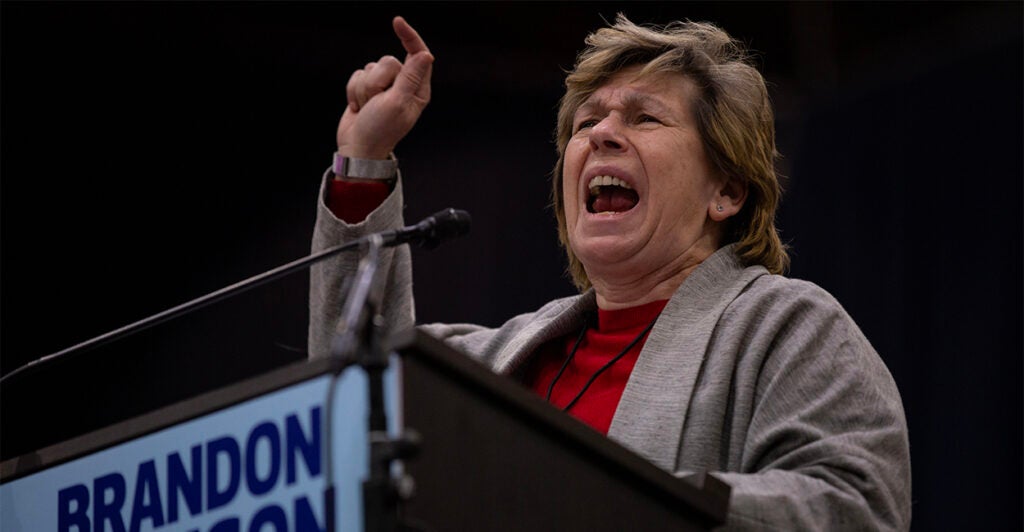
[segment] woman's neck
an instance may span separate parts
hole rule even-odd
[[[612,310],[635,307],[654,301],[670,299],[692,271],[703,262],[704,258],[697,260],[684,261],[659,270],[630,278],[621,276],[610,278],[596,278],[590,279],[595,290],[598,307],[604,310]]]

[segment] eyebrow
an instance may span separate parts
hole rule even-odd
[[[669,110],[662,102],[652,96],[640,92],[630,91],[622,98],[625,108],[629,110],[648,107],[661,112],[668,112]],[[597,101],[589,99],[578,107],[576,113],[583,111],[588,112],[601,109],[605,109],[607,106],[605,101]]]

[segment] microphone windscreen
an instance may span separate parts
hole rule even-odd
[[[448,208],[434,214],[417,224],[420,234],[418,239],[421,246],[427,249],[432,249],[438,246],[444,240],[461,236],[468,234],[471,224],[471,217],[467,211],[452,208]]]
[[[468,211],[451,208],[439,212],[434,215],[437,220],[436,230],[439,237],[443,238],[447,238],[463,236],[469,233],[471,222],[471,217]]]

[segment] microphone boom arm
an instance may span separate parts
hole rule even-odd
[[[469,214],[464,211],[449,208],[432,215],[415,225],[374,234],[328,248],[251,277],[145,318],[56,352],[31,361],[0,377],[0,384],[16,375],[39,368],[44,364],[66,357],[83,353],[122,338],[142,331],[188,313],[278,279],[345,251],[359,247],[374,237],[380,238],[384,247],[390,247],[412,242],[419,243],[425,247],[434,247],[443,239],[467,234],[469,225]]]

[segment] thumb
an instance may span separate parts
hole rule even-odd
[[[429,51],[422,51],[408,56],[394,84],[394,88],[400,93],[419,97],[425,100],[429,100],[432,68],[434,57]]]

